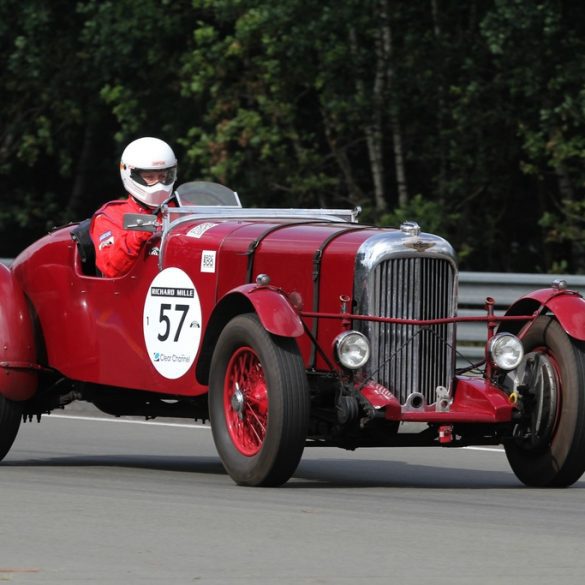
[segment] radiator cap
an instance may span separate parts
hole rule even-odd
[[[412,236],[419,236],[421,229],[418,223],[413,221],[405,221],[400,225],[400,230],[407,235]]]

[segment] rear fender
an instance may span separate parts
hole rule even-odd
[[[0,264],[0,394],[11,400],[18,401],[25,400],[33,396],[37,388],[38,380],[33,326],[27,302],[23,292],[10,271],[5,265]]]
[[[197,379],[201,383],[207,385],[212,354],[218,338],[226,324],[237,315],[248,312],[255,312],[264,328],[272,334],[284,337],[300,337],[304,331],[302,320],[289,301],[280,291],[275,288],[253,284],[248,284],[233,289],[220,300],[214,309],[208,322],[196,370]]]
[[[545,312],[552,313],[568,335],[575,339],[585,341],[585,299],[578,293],[574,291],[548,288],[535,291],[521,298],[508,309],[505,315],[528,315],[538,310],[543,306],[547,308]],[[519,332],[524,323],[505,322],[505,330],[514,333]],[[498,329],[503,331],[503,326]]]

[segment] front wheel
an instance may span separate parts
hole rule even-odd
[[[9,400],[0,394],[0,461],[7,455],[14,441],[20,426],[21,416],[21,407],[19,403]]]
[[[523,421],[516,427],[513,438],[505,443],[506,455],[515,474],[525,485],[539,487],[566,487],[579,480],[585,469],[585,345],[581,342],[570,338],[554,318],[542,316],[536,320],[523,339],[525,354],[524,362],[526,386],[523,398],[526,411]]]
[[[276,486],[285,483],[294,472],[301,458],[307,433],[309,413],[309,391],[303,362],[295,340],[272,335],[263,328],[255,314],[244,314],[236,317],[229,322],[220,336],[213,354],[210,377],[209,407],[213,438],[223,464],[229,474],[237,484],[252,486]]]

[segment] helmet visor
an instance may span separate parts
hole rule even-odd
[[[170,185],[175,182],[177,174],[177,167],[173,166],[165,169],[139,169],[137,168],[131,169],[130,175],[133,180],[137,183],[144,186],[152,186],[161,183],[164,185]]]

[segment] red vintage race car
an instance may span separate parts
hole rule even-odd
[[[176,417],[209,420],[220,459],[235,483],[246,485],[278,485],[287,481],[296,469],[305,446],[357,447],[504,445],[512,469],[520,480],[530,486],[567,486],[578,480],[585,469],[585,300],[560,282],[521,298],[503,316],[494,315],[492,299],[487,299],[484,317],[457,317],[457,265],[452,247],[442,238],[421,232],[417,224],[408,222],[396,230],[357,224],[355,211],[329,210],[243,209],[235,193],[217,184],[194,182],[179,187],[175,206],[163,205],[161,216],[127,216],[127,228],[152,231],[152,236],[129,274],[111,279],[97,275],[86,221],[55,230],[22,252],[9,268],[0,266],[0,459],[9,451],[22,419],[27,420],[81,399],[114,416]],[[486,323],[485,361],[456,371],[456,323],[472,319]]]

